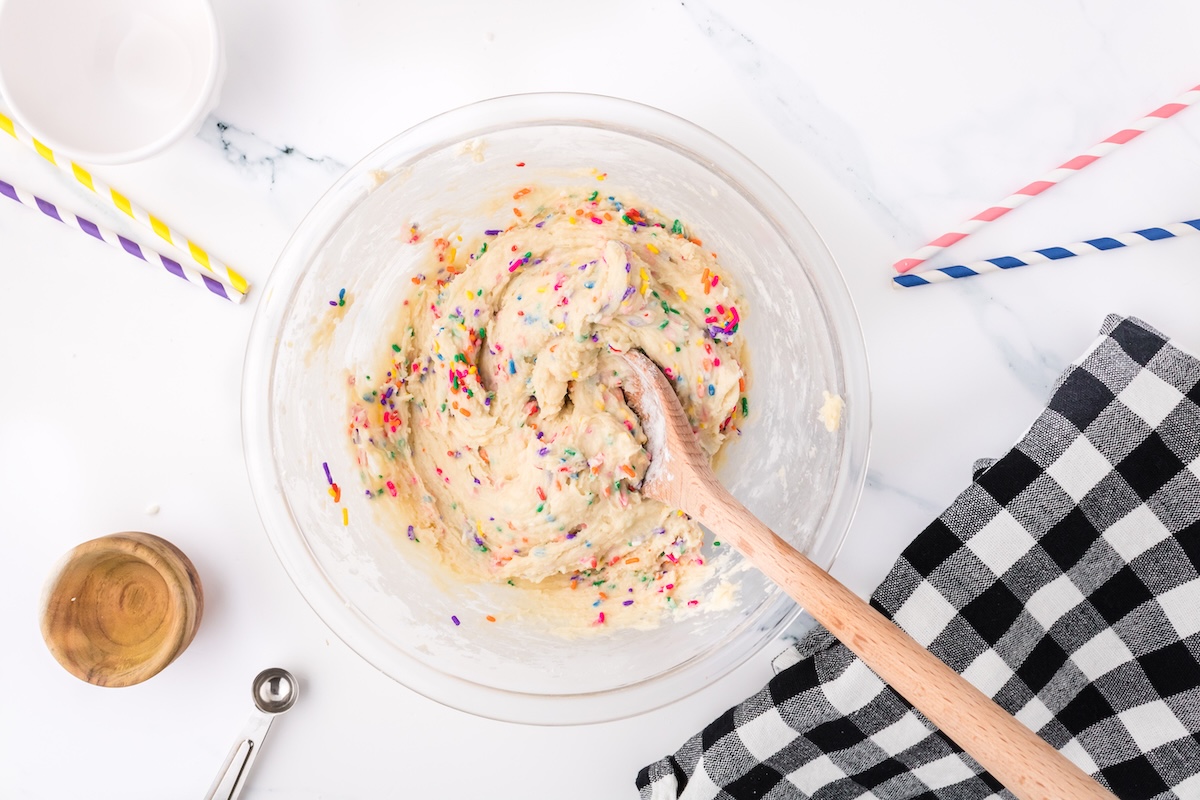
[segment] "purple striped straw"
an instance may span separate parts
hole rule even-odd
[[[168,272],[192,284],[205,288],[214,295],[240,304],[246,295],[228,285],[193,268],[80,216],[57,207],[53,204],[0,178],[0,194],[28,207],[37,209],[46,216],[78,229],[94,238],[121,249],[127,253],[153,266],[160,266]]]

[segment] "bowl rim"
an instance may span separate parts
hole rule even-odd
[[[844,546],[865,481],[871,426],[869,374],[863,333],[849,291],[828,247],[797,205],[765,172],[729,144],[698,125],[663,110],[629,100],[596,94],[551,92],[507,95],[483,100],[440,113],[383,142],[346,171],[309,211],[281,252],[261,295],[249,337],[243,371],[242,412],[243,448],[255,503],[273,549],[302,597],[335,635],[365,660],[397,682],[443,705],[487,718],[538,725],[589,724],[643,714],[685,698],[733,671],[772,641],[802,610],[785,596],[759,620],[758,629],[772,631],[743,652],[729,653],[714,647],[646,680],[613,688],[574,694],[544,695],[497,688],[438,671],[390,643],[374,623],[349,605],[326,575],[300,530],[281,487],[272,449],[271,388],[278,351],[277,337],[312,253],[317,252],[373,187],[364,179],[386,155],[390,163],[407,164],[433,150],[511,128],[551,125],[576,125],[614,130],[665,146],[703,165],[745,198],[794,252],[803,253],[806,272],[831,330],[831,344],[845,393],[853,399],[853,410],[844,416],[844,443],[830,501],[815,530],[822,531],[836,518],[841,529],[824,569],[828,569]],[[464,131],[459,120],[478,116],[487,111],[489,122]],[[616,710],[618,694],[637,701],[635,709]],[[669,137],[672,132],[683,132],[690,142],[685,147]],[[287,547],[284,538],[298,538],[301,547]],[[676,684],[684,671],[692,678],[683,687]],[[404,669],[391,668],[397,655]]]

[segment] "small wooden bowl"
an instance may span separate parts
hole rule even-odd
[[[140,683],[157,674],[185,650],[194,637],[203,613],[203,588],[192,562],[177,547],[159,537],[139,531],[109,535],[80,544],[64,557],[48,581],[43,598],[41,631],[49,650],[67,671],[84,681],[100,686],[119,687]]]

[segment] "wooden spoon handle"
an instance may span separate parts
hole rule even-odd
[[[733,543],[752,564],[783,589],[883,679],[1021,800],[1115,800],[1114,796],[1028,728],[925,649],[901,629],[770,530],[714,480],[706,486],[693,486],[692,505],[700,521]]]

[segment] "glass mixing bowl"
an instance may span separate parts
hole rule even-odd
[[[335,633],[370,663],[406,686],[444,704],[490,718],[538,724],[571,724],[621,718],[665,705],[711,684],[769,643],[800,611],[787,596],[753,569],[731,569],[741,556],[707,542],[705,556],[720,559],[741,588],[730,608],[667,621],[655,630],[621,630],[567,640],[532,623],[490,624],[484,616],[504,607],[506,586],[458,584],[406,555],[395,535],[365,495],[347,438],[347,376],[376,364],[393,328],[392,316],[426,250],[406,244],[412,222],[428,230],[451,222],[468,231],[506,226],[511,214],[509,196],[525,185],[589,186],[615,196],[636,198],[687,224],[720,259],[745,296],[741,327],[749,352],[749,418],[718,460],[718,477],[750,510],[826,569],[846,536],[864,478],[871,422],[865,347],[851,301],[833,259],[805,217],[771,179],[730,146],[682,119],[636,103],[591,95],[541,94],[491,99],[434,117],[387,142],[346,173],[312,210],[287,245],[262,293],[249,342],[243,385],[243,440],[253,492],[273,547],[302,595]],[[825,392],[842,396],[846,404],[840,427],[831,433],[819,417]],[[332,502],[323,463],[342,489],[340,506]],[[343,288],[347,306],[330,308]]]

